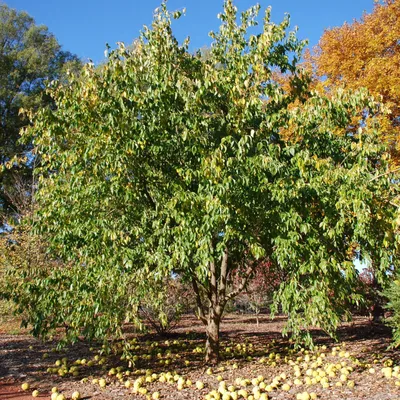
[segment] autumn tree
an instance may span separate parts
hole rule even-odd
[[[302,96],[308,89],[306,83],[291,93],[286,92],[273,77],[272,70],[288,71],[301,80],[297,65],[304,44],[298,41],[294,32],[287,33],[289,18],[278,24],[270,23],[270,10],[266,11],[259,35],[248,35],[248,28],[257,24],[259,5],[242,13],[239,22],[236,8],[230,0],[225,0],[219,31],[211,34],[213,43],[206,59],[188,52],[188,39],[181,45],[172,34],[171,19],[180,17],[181,12],[169,13],[164,2],[156,12],[152,26],[144,29],[135,47],[128,49],[121,45],[110,53],[107,63],[100,69],[86,64],[82,79],[73,79],[67,84],[54,83],[49,92],[56,105],[55,109],[41,110],[25,136],[33,142],[42,164],[36,171],[39,186],[36,198],[39,208],[33,219],[36,230],[50,239],[53,253],[69,266],[22,286],[32,305],[48,315],[61,312],[77,335],[83,332],[99,338],[117,331],[128,316],[132,318],[141,298],[158,286],[153,283],[175,274],[190,284],[196,297],[198,318],[204,323],[207,336],[206,361],[215,363],[219,357],[219,331],[225,305],[245,287],[259,259],[268,258],[286,277],[274,294],[274,299],[289,316],[287,329],[299,339],[310,325],[322,326],[332,336],[349,300],[355,300],[352,290],[358,279],[352,259],[360,248],[362,259],[375,259],[378,279],[385,280],[385,270],[398,261],[395,256],[397,236],[392,234],[396,208],[390,203],[394,189],[375,114],[375,104],[363,93],[338,92],[329,98],[315,94]],[[40,313],[31,316],[38,334],[46,334],[52,327],[48,318],[43,325]],[[240,270],[243,280],[232,290],[232,272]],[[284,142],[279,135],[283,129],[292,131]],[[355,135],[350,124],[356,116],[359,125]],[[303,107],[288,107],[299,100]]]
[[[400,0],[384,0],[375,2],[374,11],[370,14],[365,13],[360,20],[356,20],[351,23],[346,23],[342,26],[329,29],[324,32],[314,53],[312,59],[319,77],[326,77],[324,87],[333,87],[342,86],[353,89],[364,87],[380,101],[389,107],[391,112],[388,118],[382,118],[387,121],[386,125],[382,124],[382,135],[389,145],[392,153],[395,157],[394,161],[398,163],[400,146],[400,9]]]
[[[282,283],[284,279],[283,270],[275,268],[277,266],[267,259],[261,259],[256,261],[257,265],[254,267],[252,275],[245,286],[242,292],[236,297],[237,304],[251,309],[254,313],[256,317],[256,322],[259,326],[259,315],[262,308],[271,305],[273,300],[273,295]],[[238,273],[232,272],[232,279],[234,287],[241,284],[242,280],[247,278],[240,275],[242,271],[239,270]]]

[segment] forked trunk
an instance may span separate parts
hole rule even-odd
[[[217,364],[219,361],[219,340],[220,318],[215,316],[214,318],[209,318],[206,328],[207,341],[206,342],[206,351],[205,362],[208,364]]]
[[[204,284],[193,275],[192,280],[193,289],[196,296],[197,310],[197,315],[205,327],[207,339],[206,344],[206,349],[205,362],[208,364],[218,364],[220,355],[219,334],[221,318],[225,307],[228,301],[233,298],[243,290],[248,279],[244,279],[237,289],[227,294],[227,285],[229,272],[228,257],[228,251],[227,247],[224,251],[218,270],[217,264],[213,261],[209,263],[209,279],[208,284]],[[252,267],[250,266],[246,275],[248,278],[252,271]],[[212,241],[211,248],[216,247]],[[202,288],[201,290],[199,284]]]

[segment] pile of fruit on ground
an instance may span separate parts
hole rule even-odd
[[[371,325],[367,319],[358,318],[355,323],[344,325],[339,332],[340,341],[336,343],[326,337],[320,332],[316,332],[316,347],[312,350],[296,349],[280,336],[284,320],[272,321],[266,318],[257,327],[250,316],[231,315],[225,318],[222,330],[221,363],[214,367],[204,366],[203,355],[204,339],[201,326],[194,318],[186,317],[181,327],[165,338],[127,333],[126,342],[118,341],[108,345],[80,343],[60,351],[55,349],[56,342],[43,343],[26,335],[0,335],[0,398],[17,400],[37,397],[58,400],[86,398],[99,399],[113,399],[124,398],[148,400],[153,399],[259,400],[272,399],[400,399],[400,351],[389,349],[390,335],[385,327]],[[124,353],[123,349],[129,343],[129,353]]]

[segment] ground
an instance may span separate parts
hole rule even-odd
[[[220,365],[209,370],[203,363],[203,327],[194,317],[186,316],[178,327],[166,337],[136,335],[128,326],[127,335],[131,348],[130,363],[120,352],[120,342],[114,343],[110,356],[101,345],[81,342],[61,351],[55,349],[56,341],[43,343],[24,332],[20,332],[11,325],[0,330],[0,400],[32,399],[32,390],[39,389],[40,398],[50,398],[52,387],[57,386],[59,392],[69,399],[74,391],[79,391],[83,398],[103,400],[124,398],[135,399],[148,399],[157,391],[161,399],[173,400],[218,398],[231,400],[244,398],[257,400],[263,393],[267,393],[269,399],[295,399],[299,393],[315,393],[318,399],[370,399],[379,400],[400,399],[400,366],[400,350],[387,349],[390,343],[390,332],[385,326],[371,323],[368,318],[356,317],[352,323],[343,324],[339,330],[339,342],[334,342],[319,331],[315,331],[317,347],[314,351],[296,350],[281,335],[284,317],[272,320],[267,316],[261,317],[258,327],[253,316],[232,314],[225,317],[222,326],[223,360]],[[30,383],[30,389],[25,392],[20,388],[23,382]],[[106,386],[102,389],[96,379],[104,378]],[[205,388],[196,388],[196,381],[201,381]]]

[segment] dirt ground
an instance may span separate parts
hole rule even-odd
[[[0,400],[32,399],[32,390],[39,389],[39,398],[50,399],[52,387],[57,386],[59,392],[70,398],[73,392],[80,391],[82,398],[99,400],[124,398],[135,399],[151,399],[157,391],[162,399],[173,400],[215,398],[222,397],[223,390],[217,393],[222,381],[226,382],[227,391],[239,393],[238,398],[257,399],[261,393],[267,393],[269,399],[295,399],[298,394],[306,391],[315,393],[318,399],[368,399],[379,400],[400,399],[400,366],[400,350],[387,349],[390,343],[390,331],[383,325],[373,324],[366,318],[358,317],[351,323],[343,324],[339,330],[339,342],[335,343],[319,331],[315,331],[315,340],[319,347],[314,352],[296,351],[281,335],[284,317],[272,320],[263,315],[258,326],[251,315],[227,315],[223,322],[221,331],[223,362],[211,371],[204,365],[202,352],[204,341],[203,326],[193,317],[187,315],[176,329],[165,337],[137,335],[129,334],[134,365],[129,366],[128,360],[122,360],[116,343],[112,355],[105,355],[100,344],[79,343],[61,351],[55,351],[56,342],[44,343],[26,334],[8,334],[0,330]],[[320,379],[332,367],[334,372],[323,388]],[[106,386],[102,389],[95,380],[104,377]],[[30,389],[24,392],[20,387],[23,382],[30,383]],[[195,381],[201,381],[205,388],[196,388]],[[307,376],[316,379],[310,383],[305,380]],[[139,380],[141,384],[135,389],[134,382]],[[234,395],[225,395],[226,399],[234,399]],[[273,384],[270,392],[264,386]],[[389,376],[385,377],[382,371],[384,367]],[[125,381],[130,381],[130,388],[125,387]],[[278,382],[273,379],[280,375]],[[296,367],[300,371],[296,377]]]

